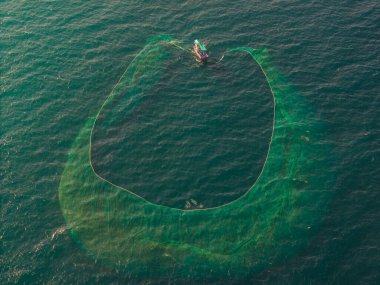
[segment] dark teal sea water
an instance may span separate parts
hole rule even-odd
[[[380,5],[375,1],[337,1],[333,3],[298,1],[218,1],[210,2],[192,1],[179,2],[169,1],[2,1],[0,5],[1,36],[0,45],[0,99],[1,217],[0,240],[0,284],[176,284],[180,283],[247,284],[380,284],[380,191],[380,125],[378,117],[380,101]],[[115,269],[94,260],[69,235],[59,203],[58,188],[71,146],[86,121],[97,113],[101,105],[127,67],[149,38],[165,33],[181,40],[186,49],[196,37],[205,41],[210,51],[210,65],[199,67],[190,55],[179,50],[166,64],[170,67],[156,87],[144,93],[139,103],[127,112],[114,114],[111,108],[104,113],[104,121],[111,115],[121,119],[110,129],[104,122],[95,129],[93,151],[94,166],[102,176],[133,191],[151,202],[183,209],[191,198],[206,207],[218,206],[233,201],[243,195],[257,178],[264,163],[271,135],[273,107],[269,88],[258,66],[240,56],[225,65],[215,63],[226,49],[241,46],[268,49],[272,62],[298,94],[311,103],[324,127],[324,138],[319,142],[332,148],[324,155],[333,161],[329,193],[331,198],[321,224],[305,248],[280,262],[240,279],[227,278],[200,280],[193,271],[184,278],[168,275],[154,279]]]

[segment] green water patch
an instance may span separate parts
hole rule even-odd
[[[236,54],[246,55],[246,60],[257,63],[266,78],[274,99],[273,135],[269,143],[269,151],[257,180],[246,193],[230,203],[215,208],[184,210],[154,204],[104,178],[94,171],[91,161],[91,137],[95,121],[101,112],[86,122],[73,144],[59,185],[59,200],[67,225],[73,238],[95,259],[137,277],[146,278],[189,278],[196,279],[241,278],[285,260],[306,245],[321,221],[330,195],[328,181],[332,181],[327,167],[329,150],[323,140],[323,129],[312,106],[294,91],[273,66],[265,50],[256,50],[249,48],[236,48],[228,51],[226,57]],[[166,50],[175,40],[165,35],[150,40],[132,62],[100,110],[123,90],[127,90],[124,102],[133,109],[140,103],[137,94],[142,94],[154,86],[162,75],[160,67],[170,57]]]
[[[134,76],[140,80],[133,83],[135,92],[131,95],[128,89],[121,89],[102,109],[98,117],[93,131],[91,155],[93,167],[98,174],[107,180],[132,192],[153,203],[181,209],[192,208],[209,208],[223,205],[238,198],[250,189],[263,167],[272,133],[273,117],[273,99],[268,85],[258,65],[251,61],[247,62],[245,54],[237,54],[225,57],[223,61],[217,64],[200,65],[176,46],[169,45],[166,49],[167,58],[150,71]],[[162,56],[152,52],[150,56],[157,57]]]

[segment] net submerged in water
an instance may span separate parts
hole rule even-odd
[[[138,96],[153,86],[160,78],[159,66],[167,60],[170,48],[176,48],[177,42],[169,36],[160,36],[150,40],[129,66],[96,115],[85,123],[73,144],[59,185],[59,197],[61,208],[71,235],[88,253],[99,261],[119,269],[127,271],[134,276],[149,278],[172,276],[180,278],[227,278],[242,278],[285,259],[307,244],[308,240],[320,222],[329,197],[324,176],[329,173],[320,171],[326,163],[323,158],[327,151],[318,138],[321,128],[313,110],[307,102],[290,88],[271,64],[265,50],[256,50],[249,48],[237,48],[229,50],[227,54],[245,52],[261,67],[272,92],[275,107],[272,139],[266,162],[258,179],[249,191],[237,200],[219,207],[186,211],[153,204],[131,192],[106,180],[94,171],[91,161],[91,138],[93,129],[103,107],[117,98],[131,107],[139,102]]]

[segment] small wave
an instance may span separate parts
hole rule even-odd
[[[66,233],[67,228],[65,226],[61,226],[53,231],[52,233],[43,239],[37,244],[33,247],[35,253],[39,251],[56,238],[61,235],[65,233]]]

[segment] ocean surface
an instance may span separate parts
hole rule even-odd
[[[0,159],[1,202],[0,253],[0,284],[380,284],[380,119],[380,4],[376,1],[337,1],[333,3],[313,1],[158,1],[2,1],[0,5],[1,36],[0,45]],[[272,136],[274,103],[268,83],[259,66],[246,56],[226,54],[227,49],[243,46],[258,49],[265,48],[275,69],[285,78],[284,82],[309,104],[323,128],[318,145],[326,152],[316,152],[313,161],[329,160],[328,166],[318,165],[314,172],[327,179],[328,189],[319,189],[328,195],[318,223],[306,244],[272,264],[253,270],[240,278],[230,272],[204,279],[195,271],[151,274],[148,267],[145,275],[100,261],[77,239],[64,214],[59,194],[60,183],[73,145],[86,122],[95,116],[126,70],[151,38],[164,34],[179,40],[178,48],[162,61],[160,78],[153,88],[144,88],[144,82],[150,82],[145,73],[149,64],[137,66],[141,69],[133,79],[141,84],[141,95],[136,102],[117,100],[104,108],[93,130],[92,161],[96,173],[113,184],[129,190],[150,203],[178,209],[219,207],[243,198],[259,177],[265,164]],[[211,52],[208,65],[198,65],[189,51],[195,38],[201,39]],[[215,220],[210,225],[220,226],[222,221]]]

